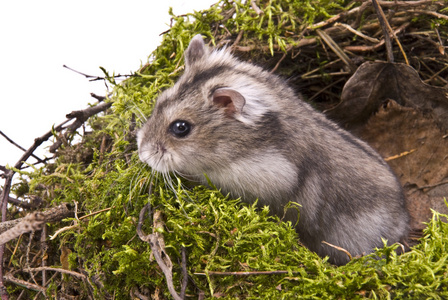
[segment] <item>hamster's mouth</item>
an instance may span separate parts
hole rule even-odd
[[[171,168],[169,166],[169,158],[166,156],[169,156],[165,148],[160,149],[154,148],[147,145],[143,145],[138,148],[139,159],[157,172],[166,173],[170,172]]]
[[[153,157],[147,158],[145,159],[140,157],[140,160],[145,163],[154,170],[160,173],[168,173],[172,171],[172,169],[162,160],[164,159],[157,159]]]

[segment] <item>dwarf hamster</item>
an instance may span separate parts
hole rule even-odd
[[[374,248],[384,246],[381,237],[394,244],[407,236],[409,219],[404,197],[400,184],[386,163],[371,147],[338,126],[301,99],[281,78],[266,71],[259,67],[236,58],[226,49],[208,49],[201,36],[197,35],[191,41],[185,52],[185,71],[174,86],[161,93],[148,120],[138,132],[137,139],[140,159],[158,172],[165,173],[173,172],[187,178],[207,183],[207,178],[224,192],[250,203],[257,199],[261,206],[269,206],[271,212],[295,224],[298,217],[296,210],[290,209],[284,214],[284,206],[291,201],[300,203],[300,216],[296,228],[302,243],[322,257],[329,256],[329,262],[340,265],[350,261],[346,254],[322,242],[326,242],[344,248],[354,256],[372,252]]]

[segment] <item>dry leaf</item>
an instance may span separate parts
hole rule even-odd
[[[383,104],[386,100],[391,99],[395,101],[402,106],[417,108],[426,113],[430,114],[441,128],[448,131],[448,102],[447,89],[428,85],[422,82],[417,73],[412,67],[404,64],[381,62],[366,62],[360,66],[353,76],[349,79],[344,87],[341,97],[341,102],[334,108],[327,111],[328,115],[347,128],[355,129],[364,124]]]
[[[421,231],[425,226],[421,222],[428,222],[432,214],[430,208],[446,214],[448,210],[444,203],[443,197],[448,197],[448,184],[437,185],[448,180],[448,139],[444,137],[443,133],[437,126],[432,118],[412,108],[399,106],[395,101],[390,100],[387,104],[380,108],[377,114],[371,117],[366,125],[358,129],[359,136],[373,147],[384,157],[388,157],[403,153],[410,152],[406,155],[402,155],[388,162],[400,180],[405,189],[408,207],[412,218],[411,227]],[[426,186],[433,187],[421,189]]]

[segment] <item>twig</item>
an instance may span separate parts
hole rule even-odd
[[[175,300],[180,300],[182,299],[176,291],[174,287],[172,276],[172,262],[165,250],[163,236],[156,230],[161,226],[159,218],[155,217],[153,222],[154,226],[153,231],[154,233],[147,235],[143,232],[142,227],[144,218],[147,212],[150,213],[151,209],[150,203],[146,204],[140,212],[139,217],[137,228],[137,233],[140,239],[145,242],[149,243],[153,255],[157,263],[163,272],[167,283],[168,289],[170,293]],[[150,188],[150,195],[152,190],[152,182]]]
[[[238,33],[237,37],[231,47],[232,47],[233,50],[238,44],[242,38],[243,34],[244,34],[244,30],[242,30]]]
[[[91,97],[92,97],[98,100],[98,102],[102,102],[106,99],[108,98],[104,96],[95,95],[97,94],[93,93],[90,93]]]
[[[311,29],[311,30],[323,27],[335,22],[342,18],[344,18],[353,14],[361,12],[365,10],[367,6],[371,5],[370,1],[365,1],[362,5],[345,12],[343,12],[328,19],[324,21],[314,24],[308,26],[307,29]],[[442,6],[444,5],[442,1],[436,2],[432,0],[422,0],[420,1],[378,1],[381,6],[389,7],[392,6],[407,6],[405,7],[419,6],[425,4],[437,4]],[[430,14],[438,17],[439,13],[431,14],[434,12],[428,11],[419,11],[422,13],[428,12]],[[446,17],[440,17],[445,18]]]
[[[316,30],[317,33],[321,38],[333,51],[350,69],[353,73],[354,72],[356,71],[357,67],[351,60],[337,44],[328,34],[323,31],[319,29]]]
[[[414,1],[382,1],[380,0],[378,1],[381,6],[388,7],[392,7],[403,6],[407,7],[420,6],[426,4],[437,4],[442,6],[443,5],[443,1],[426,0]]]
[[[8,169],[4,166],[0,165],[0,171],[4,172],[4,173],[8,172]],[[3,177],[3,174],[2,175]]]
[[[448,16],[443,14],[438,13],[433,11],[425,10],[414,10],[411,12],[416,13],[425,14],[433,16],[437,18],[439,18],[443,19],[448,20]]]
[[[345,11],[326,20],[318,23],[317,24],[313,24],[308,26],[307,29],[311,29],[311,30],[320,28],[328,25],[335,22],[344,17],[363,11],[366,7],[370,5],[370,1],[366,1],[360,6],[354,8],[348,11]]]
[[[283,55],[278,61],[275,66],[270,72],[271,74],[275,72],[278,68],[283,60],[286,58],[287,53],[286,51]]]
[[[23,271],[31,273],[32,272],[49,271],[53,271],[61,273],[70,275],[78,278],[83,280],[87,279],[87,276],[83,274],[73,271],[63,269],[59,268],[49,267],[38,267],[36,268],[27,268],[23,269]]]
[[[54,240],[60,233],[77,228],[81,225],[78,223],[73,225],[64,227],[57,230],[54,234],[50,236],[50,240]],[[114,205],[113,207],[100,210],[89,214],[79,218],[75,218],[78,220],[81,220],[85,218],[90,217],[94,215],[98,214],[105,211],[108,211],[115,207]]]
[[[69,217],[73,215],[73,213],[69,204],[64,203],[56,207],[51,208],[43,212],[39,212],[40,216],[44,219],[44,221],[49,223],[58,222],[63,219]],[[25,217],[0,223],[0,233],[6,232],[8,230],[16,226],[28,218],[35,213],[31,213]]]
[[[439,43],[438,45],[439,51],[443,56],[445,53],[445,48],[444,43],[441,37],[438,29],[436,28],[434,28],[434,31],[436,32],[438,39]]]
[[[424,62],[424,58],[419,58],[418,60],[420,64],[428,70],[431,74],[431,79],[435,72]],[[442,76],[437,76],[438,80],[439,80],[445,84],[448,84],[448,81],[441,77]],[[427,58],[427,59],[432,60],[431,58]],[[424,82],[428,81],[426,80],[422,81]]]
[[[317,75],[312,75],[305,77],[304,78],[304,79],[321,78],[329,76],[341,76],[350,75],[353,73],[349,72],[331,72],[333,73],[328,73]]]
[[[90,80],[88,81],[93,81],[106,80],[106,78],[105,77],[89,75],[76,70],[71,68],[64,64],[63,67],[67,69],[83,76]],[[130,77],[134,76],[132,75],[124,75],[118,74],[118,75],[111,76],[111,78]]]
[[[112,209],[116,207],[114,206],[107,208],[93,212],[89,214],[83,216],[78,219],[81,220],[85,218],[87,218],[100,213],[111,210]]]
[[[398,45],[407,65],[409,65],[409,61],[405,52],[397,36],[394,31],[391,27],[381,7],[378,3],[378,0],[371,0],[374,7],[377,13],[378,17],[378,19],[382,28],[383,34],[385,38],[386,48],[388,56],[388,61],[392,63],[394,62],[392,47],[391,40],[390,42],[390,38],[391,34],[394,38],[397,44]]]
[[[141,293],[140,292],[137,287],[133,287],[130,291],[130,292],[132,299],[135,299],[135,295],[136,297],[137,295],[138,299],[143,300],[150,300],[150,298],[146,296]]]
[[[392,45],[390,37],[390,33],[391,33],[389,30],[390,26],[387,21],[387,19],[381,7],[378,3],[378,0],[371,0],[374,7],[377,13],[377,15],[380,25],[382,29],[386,47],[387,55],[387,59],[389,63],[393,63],[394,62],[394,58],[392,49]]]
[[[211,271],[207,271],[208,274],[209,275],[214,276],[214,275],[219,276],[240,276],[261,275],[267,275],[284,274],[288,274],[289,272],[290,271],[286,271],[280,270],[278,271],[244,271],[238,272],[240,271],[234,272],[227,272]],[[207,275],[206,273],[194,273],[194,275],[198,275],[205,276]],[[290,272],[292,273],[300,273],[298,272]]]
[[[43,227],[41,233],[41,238],[40,240],[42,253],[42,257],[41,266],[43,267],[47,267],[47,263],[48,255],[47,250],[48,252],[48,244],[46,239],[47,235],[47,227],[45,223],[44,222]],[[42,270],[42,286],[46,286],[47,282],[47,276],[46,270]]]
[[[258,15],[264,14],[264,12],[259,8],[255,2],[257,0],[251,0],[250,2],[251,6],[257,14]]]
[[[432,80],[437,77],[442,79],[441,81],[446,83],[446,80],[445,80],[439,76],[439,74],[446,70],[447,68],[448,70],[448,65],[447,65],[441,69],[437,72],[432,75],[429,79],[424,80],[425,84],[427,82],[433,81]]]
[[[74,224],[76,225],[66,226],[64,227],[59,229],[52,235],[50,235],[50,240],[54,240],[60,233],[77,228],[81,227],[80,226],[80,224]]]
[[[21,207],[25,209],[31,209],[39,207],[43,200],[39,197],[35,196],[34,197],[30,197],[32,201],[33,202],[26,202],[15,198],[10,196],[9,195],[7,200],[10,204]],[[2,191],[0,188],[0,193],[1,195]]]
[[[28,289],[40,292],[44,294],[45,296],[46,288],[38,285],[29,283],[29,282],[19,279],[15,278],[11,273],[7,273],[4,277],[6,280],[7,281],[24,287]]]
[[[322,241],[322,243],[327,245],[340,251],[344,252],[348,256],[350,260],[352,260],[352,256],[347,250],[343,248],[329,243],[325,241]]]
[[[370,46],[348,46],[344,47],[345,50],[353,52],[359,52],[376,51],[380,48],[385,44],[385,39],[382,39],[378,44]],[[410,22],[406,22],[394,31],[394,35],[398,34],[399,33],[409,26],[411,24]]]
[[[428,189],[436,187],[442,185],[448,184],[448,181],[443,181],[441,182],[440,182],[436,184],[423,186],[418,188],[418,189],[422,190],[423,189]]]
[[[336,85],[342,81],[346,79],[343,78],[341,78],[339,79],[323,88],[323,89],[320,90],[307,100],[307,101],[311,101],[317,97],[318,95],[335,85]]]
[[[379,41],[378,39],[370,37],[357,30],[356,30],[349,25],[347,24],[335,22],[334,26],[339,26],[343,27],[356,35],[357,35],[369,41],[374,43],[378,43]]]
[[[75,119],[75,120],[72,124],[68,126],[66,131],[64,134],[64,138],[75,132],[78,128],[82,126],[86,120],[87,120],[92,116],[104,111],[111,107],[112,103],[110,102],[103,102],[99,104],[88,108],[83,110],[73,111],[65,116],[70,120]],[[49,152],[53,153],[63,144],[60,138],[50,147]]]
[[[175,300],[180,300],[182,299],[175,290],[172,278],[172,264],[171,260],[165,251],[164,247],[161,247],[160,241],[161,235],[156,232],[147,236],[147,241],[150,245],[153,254],[159,266],[162,270],[165,276],[169,292]]]
[[[335,60],[330,62],[324,65],[320,66],[319,67],[312,70],[302,75],[301,76],[302,79],[306,79],[310,78],[308,76],[312,74],[332,66],[335,64],[339,63],[341,60],[342,59],[337,59]]]
[[[8,263],[8,267],[10,267],[14,257],[17,252],[18,249],[22,238],[22,236],[20,236],[12,253],[10,256],[10,262]]]
[[[36,231],[42,229],[42,227],[45,222],[45,220],[40,213],[32,213],[21,219],[22,220],[18,224],[7,231],[3,232],[0,236],[0,245],[2,245],[24,233]]]
[[[418,149],[411,149],[413,150],[406,151],[401,153],[397,155],[391,156],[383,159],[386,161],[389,161],[405,156],[410,154],[417,150]]]
[[[182,261],[181,265],[182,269],[182,277],[183,275],[182,282],[181,291],[180,295],[181,299],[185,299],[187,285],[188,283],[188,275],[187,266],[186,249],[185,247],[181,247],[181,251]]]
[[[0,130],[0,135],[1,135],[9,142],[24,152],[26,152],[26,149],[25,149],[16,143],[5,134],[1,131]],[[44,163],[44,161],[35,155],[33,154],[30,155],[33,157],[41,163]]]

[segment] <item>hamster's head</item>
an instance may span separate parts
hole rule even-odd
[[[151,116],[137,134],[139,156],[141,160],[157,171],[164,173],[175,172],[183,176],[199,176],[210,171],[225,167],[239,157],[250,155],[247,151],[248,145],[255,148],[263,139],[259,125],[261,120],[270,110],[269,104],[262,99],[273,92],[260,83],[260,74],[265,73],[261,68],[239,61],[226,50],[211,50],[205,45],[201,35],[196,35],[185,52],[185,71],[174,86],[161,93],[157,100]]]

